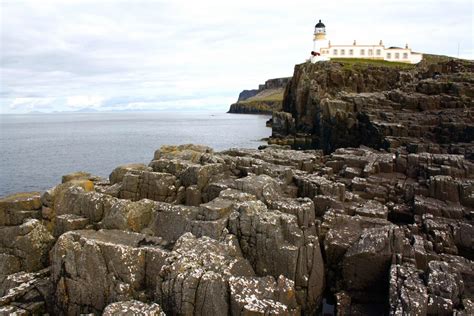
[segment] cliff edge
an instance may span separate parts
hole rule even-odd
[[[230,106],[228,113],[255,114],[271,114],[275,111],[280,111],[282,108],[282,103],[285,89],[287,84],[291,78],[277,78],[268,80],[257,89],[251,90],[244,90],[239,95],[238,101]]]
[[[295,66],[294,74],[287,87],[282,111],[273,114],[272,143],[293,145],[297,147],[323,149],[327,154],[338,148],[364,145],[379,149],[390,149],[405,146],[412,152],[451,153],[462,154],[472,159],[474,135],[474,62],[464,60],[441,58],[426,56],[426,60],[417,65],[412,65],[373,61],[355,60],[322,62],[314,64],[306,63]]]

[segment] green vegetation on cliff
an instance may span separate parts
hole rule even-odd
[[[275,91],[273,91],[267,95],[261,95],[259,94],[255,96],[243,101],[239,101],[238,103],[242,104],[246,104],[258,102],[271,102],[282,101],[284,97],[284,93],[283,89],[279,89]]]
[[[286,85],[290,81],[291,77],[286,77],[284,78],[278,78],[267,80],[264,84],[259,86],[258,90],[243,90],[240,94],[237,102],[230,106],[229,113],[261,114],[271,114],[276,111],[281,111]]]
[[[338,62],[342,63],[345,69],[346,68],[352,69],[354,67],[379,66],[393,68],[412,69],[416,67],[416,64],[411,64],[400,62],[394,62],[382,60],[377,60],[354,58],[332,58],[331,61]]]
[[[259,114],[270,114],[276,111],[280,111],[282,108],[282,104],[284,97],[284,88],[279,88],[275,89],[268,89],[262,91],[256,95],[245,100],[238,101],[238,102],[231,105],[229,112],[232,113]]]

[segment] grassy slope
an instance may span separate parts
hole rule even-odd
[[[416,64],[411,64],[399,62],[393,62],[382,60],[361,59],[355,58],[331,58],[331,61],[338,62],[342,63],[345,68],[351,68],[355,66],[378,66],[394,68],[408,69],[412,69],[416,67]]]
[[[261,102],[269,101],[272,102],[278,101],[282,101],[284,96],[284,90],[282,89],[278,89],[269,94],[263,95],[259,94],[246,100],[238,102],[242,104],[254,102],[256,101]]]

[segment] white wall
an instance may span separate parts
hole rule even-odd
[[[314,50],[320,52],[322,56],[333,58],[366,58],[400,62],[417,63],[422,59],[422,54],[413,54],[410,49],[405,48],[395,49],[387,49],[382,45],[330,45],[332,46],[322,44],[327,44],[327,41],[314,41]]]

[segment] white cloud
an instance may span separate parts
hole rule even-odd
[[[90,106],[98,108],[178,107],[183,105],[200,107],[212,104],[225,110],[242,89],[254,88],[268,78],[292,75],[294,64],[303,62],[312,46],[312,31],[314,23],[320,18],[326,23],[329,37],[335,42],[350,42],[354,39],[363,42],[383,40],[390,45],[403,45],[407,43],[417,51],[457,56],[459,42],[461,57],[473,58],[472,7],[470,0],[443,0],[351,1],[347,0],[327,2],[308,0],[292,1],[228,1],[206,0],[200,1],[104,0],[100,1],[82,0],[57,1],[53,0],[3,0],[2,4],[0,54],[1,80],[0,103],[3,112],[25,111],[50,105],[50,111]]]
[[[66,106],[74,108],[97,108],[101,106],[104,100],[104,97],[100,96],[81,95],[79,96],[71,96],[66,98]]]

